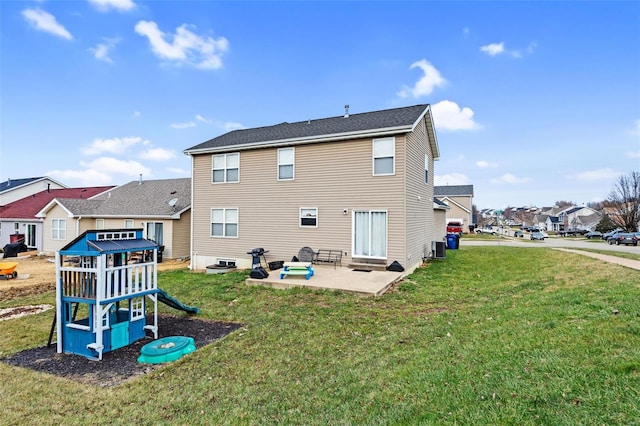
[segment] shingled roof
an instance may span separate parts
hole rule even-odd
[[[234,149],[247,149],[266,145],[311,143],[315,142],[399,133],[411,131],[424,116],[428,114],[428,120],[429,134],[435,159],[439,157],[436,138],[428,103],[413,106],[340,116],[291,123],[285,122],[276,125],[231,131],[185,150],[184,154],[197,154]]]
[[[72,188],[45,190],[40,192],[0,207],[0,219],[35,219],[36,214],[48,203],[55,198],[88,198],[113,188],[113,186],[103,186],[99,187]]]
[[[88,199],[56,199],[55,201],[74,216],[97,217],[125,217],[129,218],[138,217],[176,217],[191,206],[191,178],[179,178],[177,179],[167,179],[135,181],[119,186]],[[51,203],[44,210],[50,208]]]
[[[446,186],[434,186],[434,195],[442,197],[443,196],[473,196],[473,185],[448,185]]]

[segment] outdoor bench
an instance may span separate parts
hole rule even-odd
[[[318,264],[319,263],[333,263],[334,269],[338,263],[341,267],[342,250],[332,249],[319,249],[314,256],[314,263]]]

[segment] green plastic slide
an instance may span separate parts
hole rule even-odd
[[[159,301],[177,310],[181,310],[193,314],[200,314],[200,309],[196,307],[189,306],[184,304],[177,299],[171,296],[162,289],[158,288],[157,296]]]

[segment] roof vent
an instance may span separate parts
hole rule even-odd
[[[142,185],[143,181],[142,180],[142,174],[139,174],[139,185]]]
[[[349,116],[349,106],[347,103],[344,107],[345,109],[344,118],[348,118]]]

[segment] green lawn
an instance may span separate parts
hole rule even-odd
[[[640,272],[557,250],[507,247],[463,247],[459,250],[448,250],[446,259],[428,264],[381,298],[365,298],[337,293],[245,287],[243,274],[211,275],[177,271],[159,274],[160,286],[185,303],[200,306],[203,318],[242,322],[246,327],[146,376],[113,388],[93,387],[0,363],[0,399],[3,405],[1,424],[272,424],[457,424],[566,425],[637,424],[640,414]],[[51,319],[51,312],[0,323],[0,356],[46,343]],[[54,294],[1,303],[0,307],[53,302]]]

